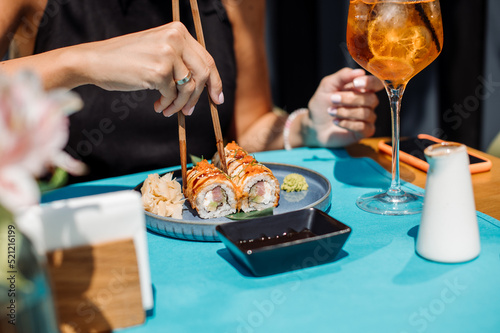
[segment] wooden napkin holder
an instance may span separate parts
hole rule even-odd
[[[54,201],[48,204],[31,207],[15,218],[20,228],[32,241],[36,250],[40,256],[47,256],[47,267],[52,286],[54,302],[58,315],[60,332],[104,332],[140,324],[145,321],[145,312],[154,308],[154,302],[151,285],[145,221],[141,195],[134,191],[126,190]]]
[[[87,332],[107,332],[114,329],[138,325],[145,321],[145,313],[142,305],[139,272],[133,238],[94,245],[88,245],[72,248],[55,250],[47,253],[49,277],[51,281],[55,306],[58,314],[59,327],[62,333]]]

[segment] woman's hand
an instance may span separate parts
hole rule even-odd
[[[190,34],[183,24],[179,22],[173,22],[159,27],[102,41],[75,46],[75,51],[83,50],[87,56],[82,70],[86,70],[86,81],[107,90],[115,90],[128,91],[143,89],[157,89],[161,94],[161,98],[155,102],[154,108],[156,112],[163,112],[164,116],[169,116],[181,110],[184,114],[189,115],[193,112],[194,108],[206,84],[213,101],[217,104],[223,104],[222,83],[213,59],[210,55]],[[191,79],[180,86],[175,82],[184,78],[191,73]]]
[[[303,117],[303,124],[304,146],[340,147],[353,143],[365,137],[374,135],[376,115],[374,111],[379,102],[375,92],[383,89],[383,83],[375,77],[365,75],[365,70],[344,68],[337,72],[324,78],[309,102],[309,117]]]

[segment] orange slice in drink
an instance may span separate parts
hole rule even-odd
[[[427,55],[432,46],[432,38],[431,34],[427,28],[422,26],[409,26],[395,27],[388,23],[383,23],[381,19],[376,19],[369,24],[368,31],[368,43],[370,50],[374,56],[391,57],[407,59],[408,61],[417,62]]]
[[[413,66],[408,62],[398,58],[381,56],[376,56],[369,61],[367,66],[367,70],[380,79],[395,82],[404,82],[409,80],[413,74],[414,70]]]

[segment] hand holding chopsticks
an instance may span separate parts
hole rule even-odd
[[[134,42],[144,44],[156,40],[154,48],[146,51],[155,53],[150,57],[156,62],[145,62],[143,71],[150,72],[154,79],[154,83],[146,87],[158,89],[161,95],[154,105],[156,112],[161,112],[166,116],[171,116],[181,110],[186,116],[191,114],[206,85],[209,94],[217,104],[222,103],[222,85],[218,71],[211,56],[190,33],[186,27],[180,22],[173,22],[143,33],[140,40]],[[147,33],[155,32],[154,36]]]
[[[183,185],[183,190],[185,190],[187,182],[186,178],[187,168],[187,154],[186,141],[185,118],[183,112],[178,112],[179,141],[181,166]],[[209,94],[209,101],[216,140],[217,148],[223,171],[227,172],[226,160],[224,150],[223,140],[217,108]],[[205,44],[201,22],[201,20],[196,0],[190,0],[191,10],[198,42],[205,48]],[[180,19],[179,0],[172,0],[173,21],[179,21]],[[190,74],[186,74],[188,75],[176,83],[177,85],[187,83],[190,79]]]

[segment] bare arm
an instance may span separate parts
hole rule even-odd
[[[234,114],[233,135],[240,145],[251,151],[283,148],[281,133],[285,119],[271,112],[272,105],[269,74],[267,64],[265,42],[265,14],[266,0],[238,1],[225,0],[224,4],[233,28],[234,43],[237,71],[237,87],[235,101],[236,101]]]
[[[251,152],[284,148],[283,133],[286,117],[273,113],[265,45],[265,0],[242,1],[238,2],[227,0],[224,3],[233,27],[234,43],[238,76],[237,83],[234,123],[234,135],[239,144]],[[344,69],[324,78],[308,105],[309,113],[300,115],[291,123],[289,139],[292,147],[308,145],[313,146],[335,147],[344,146],[374,133],[375,109],[378,101],[374,92],[383,88],[381,82],[359,70]],[[339,101],[332,100],[333,95],[339,97]],[[358,77],[356,88],[352,82]]]
[[[72,88],[85,83],[82,77],[77,76],[78,65],[76,66],[78,59],[76,54],[70,56],[66,49],[50,52],[35,56],[30,56],[33,52],[38,26],[46,6],[47,0],[19,0],[15,1],[7,0],[0,0],[0,51],[3,56],[11,46],[11,53],[15,58],[11,60],[0,63],[1,70],[6,73],[12,74],[22,69],[29,69],[39,74],[46,88],[63,87]]]
[[[93,84],[105,89],[127,91],[145,89],[153,89],[161,92],[161,97],[155,104],[155,110],[169,116],[181,110],[187,114],[192,110],[205,86],[216,103],[222,102],[222,86],[219,75],[212,57],[208,53],[189,33],[187,29],[180,22],[174,22],[159,27],[102,41],[83,44],[58,49],[35,55],[25,56],[0,63],[1,70],[8,73],[14,73],[22,69],[29,69],[38,73],[47,89],[58,87],[72,88],[86,84]],[[23,16],[35,7],[32,4],[45,0],[0,0],[0,13],[4,13],[5,19],[0,22],[0,36],[12,36],[21,26]],[[181,86],[176,86],[174,81],[184,78],[189,72],[193,73],[191,81]],[[3,38],[0,45],[4,53],[9,43],[9,38]]]

